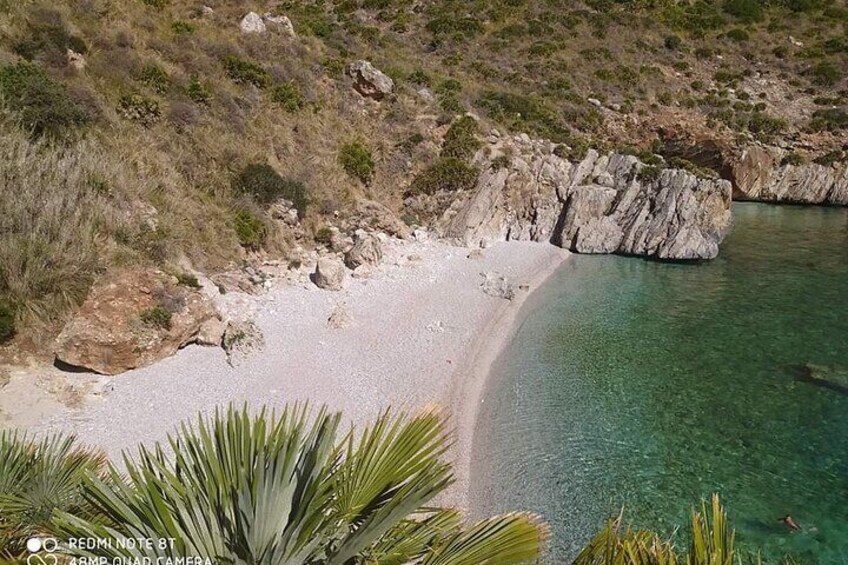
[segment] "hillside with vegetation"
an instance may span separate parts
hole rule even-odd
[[[113,267],[156,265],[176,274],[190,268],[210,273],[271,258],[298,263],[303,250],[331,244],[332,235],[370,226],[392,233],[433,221],[457,191],[472,187],[479,173],[469,160],[491,128],[551,140],[561,156],[577,159],[590,147],[636,154],[649,163],[657,153],[687,169],[724,175],[728,161],[755,142],[783,147],[790,163],[845,161],[848,120],[848,7],[844,0],[628,0],[319,0],[270,2],[161,0],[0,0],[0,176],[0,341],[16,337],[25,348],[54,334],[100,274]],[[394,80],[393,93],[377,101],[354,90],[347,65],[365,59]],[[269,25],[266,33],[244,33],[238,24],[248,12],[288,17],[295,33]],[[284,222],[273,207],[281,198],[290,202],[296,216]]]

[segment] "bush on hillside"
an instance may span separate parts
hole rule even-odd
[[[412,194],[432,194],[443,191],[448,192],[472,189],[476,184],[479,174],[478,170],[461,159],[453,158],[445,158],[438,161],[423,172],[413,181],[408,192]]]
[[[84,55],[88,50],[87,46],[83,39],[70,33],[61,23],[50,23],[41,25],[30,25],[26,38],[16,42],[13,46],[13,52],[30,61],[44,54],[53,54],[59,59],[64,56],[66,50],[70,49]]]
[[[157,101],[151,99],[139,94],[129,94],[121,97],[117,109],[120,116],[128,120],[134,121],[146,127],[148,127],[158,122],[161,116],[161,110]]]
[[[262,247],[266,239],[267,231],[265,224],[262,219],[248,210],[244,209],[238,209],[234,216],[234,228],[240,244],[247,249],[256,250]]]
[[[0,302],[0,345],[15,335],[15,316],[13,308],[9,305],[1,301]]]
[[[187,91],[188,97],[193,101],[199,104],[208,104],[212,98],[212,91],[209,85],[195,78],[189,84]]]
[[[272,82],[271,76],[265,69],[258,65],[247,61],[242,60],[234,56],[229,56],[224,59],[223,65],[230,79],[237,84],[249,84],[261,89],[267,88]]]
[[[445,158],[455,158],[463,160],[467,160],[471,158],[481,146],[481,143],[476,136],[479,130],[477,120],[470,116],[466,115],[455,121],[445,135],[441,152],[441,156]]]
[[[169,89],[171,85],[171,80],[167,73],[157,65],[153,64],[148,64],[142,69],[137,78],[137,80],[145,85],[158,94],[165,94]]]
[[[842,109],[835,108],[817,110],[813,112],[810,128],[814,131],[830,131],[834,132],[848,128],[848,112]]]
[[[234,188],[240,193],[252,196],[259,204],[267,206],[280,199],[290,200],[301,216],[305,213],[308,202],[308,197],[305,185],[298,181],[282,177],[268,164],[250,164],[242,169],[234,181]]]
[[[4,104],[18,116],[21,126],[35,136],[57,137],[71,129],[84,125],[90,120],[84,108],[71,97],[64,85],[51,79],[38,67],[30,63],[19,63],[0,68],[0,95]]]
[[[342,146],[339,155],[339,162],[347,173],[351,176],[358,179],[364,183],[368,183],[374,174],[375,168],[375,164],[370,150],[361,142],[355,141]]]
[[[763,20],[764,16],[761,0],[725,0],[723,7],[724,11],[741,21],[747,23],[755,23]]]
[[[152,328],[159,329],[170,330],[172,326],[172,312],[163,306],[156,306],[140,312],[140,320],[146,325]]]
[[[294,83],[290,82],[276,86],[271,93],[272,100],[281,106],[285,110],[290,113],[294,113],[301,109],[305,106],[306,100],[298,87]]]
[[[813,83],[819,86],[828,87],[836,85],[842,78],[843,74],[836,65],[829,61],[821,61],[809,69],[807,73]]]

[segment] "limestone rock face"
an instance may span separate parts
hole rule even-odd
[[[260,15],[254,12],[250,12],[241,19],[240,28],[242,32],[246,34],[253,33],[265,33],[267,30],[265,23]]]
[[[178,284],[176,279],[157,269],[121,271],[108,276],[94,287],[74,318],[66,325],[56,340],[54,349],[57,359],[66,364],[87,369],[102,374],[113,375],[132,369],[146,366],[172,355],[180,348],[196,341],[201,330],[206,324],[219,318],[211,302],[197,290]]]
[[[394,83],[392,79],[377,69],[368,61],[360,60],[350,64],[347,69],[348,75],[352,77],[354,81],[354,88],[361,94],[366,97],[379,100],[392,93],[394,89]]]
[[[439,228],[444,236],[459,239],[467,245],[477,247],[493,240],[518,240],[549,241],[579,253],[613,253],[679,260],[711,259],[718,255],[718,247],[730,225],[731,186],[728,181],[698,178],[683,170],[650,168],[633,156],[615,154],[603,155],[591,150],[580,162],[572,162],[555,154],[553,144],[520,135],[506,138],[494,137],[474,160],[482,172],[475,189],[459,197],[441,219]]]
[[[378,265],[382,259],[383,254],[381,240],[372,234],[356,234],[353,247],[345,254],[344,261],[348,268],[354,270],[361,266],[366,266],[373,267]]]
[[[848,205],[848,163],[837,163],[828,166],[811,163],[796,165],[780,163],[787,152],[781,148],[753,146],[745,150],[732,169],[734,184],[734,197],[738,200],[747,200],[812,204]]]
[[[337,291],[342,290],[347,277],[344,263],[340,260],[334,257],[322,257],[317,262],[316,269],[313,275],[313,282],[320,288],[327,290]]]

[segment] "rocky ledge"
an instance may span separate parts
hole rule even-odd
[[[790,154],[786,150],[774,147],[753,146],[746,149],[733,167],[732,171],[734,182],[734,200],[745,200],[809,204],[848,205],[848,162],[837,162],[829,164],[787,162]]]
[[[688,171],[647,165],[634,156],[618,154],[601,155],[593,149],[578,163],[558,155],[554,144],[525,136],[503,137],[493,134],[474,160],[482,172],[476,188],[461,195],[444,214],[439,225],[442,235],[460,240],[466,245],[479,245],[492,240],[520,240],[547,241],[580,253],[612,253],[643,256],[667,260],[688,260],[711,259],[717,256],[720,243],[730,227],[732,186],[729,181],[698,177]]]

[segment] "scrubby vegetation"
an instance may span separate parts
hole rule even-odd
[[[412,417],[383,414],[369,427],[340,434],[341,414],[293,406],[274,416],[263,409],[252,416],[247,408],[216,411],[213,417],[200,417],[195,426],[185,425],[168,442],[174,453],[160,445],[139,447],[137,458],[127,457],[122,471],[95,452],[78,446],[73,438],[51,437],[38,441],[7,430],[0,434],[0,559],[14,563],[26,554],[26,540],[33,535],[104,540],[130,538],[141,532],[152,539],[174,538],[174,547],[119,547],[115,543],[86,548],[70,548],[64,557],[116,559],[165,558],[175,555],[230,562],[261,563],[268,554],[276,561],[315,565],[382,563],[418,563],[434,565],[458,565],[538,563],[544,555],[549,530],[535,515],[514,513],[466,524],[457,511],[432,504],[454,481],[451,466],[443,461],[449,440],[443,418],[432,410]],[[576,558],[575,565],[590,565],[602,563],[720,565],[764,562],[757,556],[739,549],[725,510],[716,495],[693,511],[683,554],[675,541],[648,530],[634,530],[624,523],[623,513],[609,521]]]
[[[278,196],[294,202],[308,235],[327,222],[352,232],[357,200],[366,198],[384,203],[400,217],[420,217],[419,211],[405,208],[407,197],[469,189],[478,175],[470,158],[491,128],[547,138],[568,158],[581,158],[588,147],[605,148],[627,144],[644,151],[671,135],[696,140],[708,137],[727,149],[794,136],[809,149],[808,161],[837,148],[848,124],[848,48],[845,41],[848,11],[844,0],[746,0],[674,2],[627,0],[450,0],[414,5],[406,0],[331,0],[256,4],[252,9],[289,16],[298,37],[272,30],[262,34],[241,34],[238,24],[247,9],[241,2],[215,2],[210,15],[188,0],[119,0],[88,3],[38,1],[0,4],[0,93],[3,179],[14,179],[15,189],[0,196],[0,300],[15,305],[18,334],[54,326],[85,294],[90,283],[104,268],[141,263],[167,264],[184,254],[201,270],[224,269],[261,250],[283,255],[293,248],[293,235],[277,229],[267,209]],[[366,102],[353,89],[344,67],[355,59],[367,59],[396,81],[396,93],[378,103]],[[238,181],[247,167],[266,163],[276,174],[253,189]],[[22,217],[39,228],[23,233]]]

